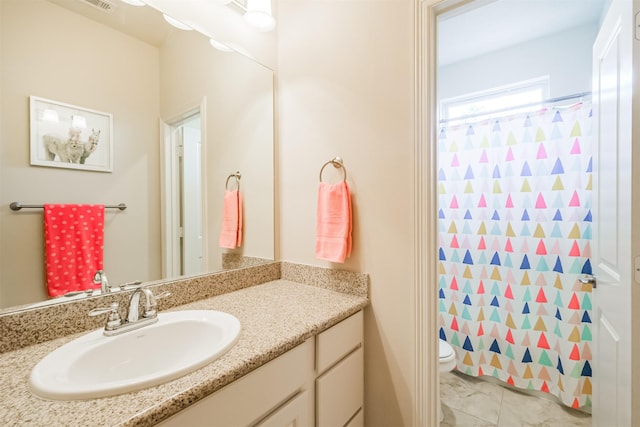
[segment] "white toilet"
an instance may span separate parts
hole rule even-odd
[[[439,338],[439,374],[450,372],[456,367],[456,357],[454,349],[445,341]],[[438,408],[439,414],[439,419],[441,423],[444,418],[444,413],[442,409],[442,403],[441,401]]]
[[[452,371],[456,366],[456,357],[455,353],[453,349],[445,340],[439,339],[439,372],[444,373]]]

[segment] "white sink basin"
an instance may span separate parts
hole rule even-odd
[[[108,337],[103,335],[103,329],[96,330],[67,343],[44,357],[32,370],[29,381],[32,392],[41,397],[56,400],[73,400],[105,397],[138,390],[172,380],[202,367],[221,356],[237,342],[241,327],[238,319],[227,313],[208,310],[187,310],[158,314],[158,322],[120,335]]]

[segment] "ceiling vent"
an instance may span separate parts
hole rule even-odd
[[[243,14],[247,11],[247,0],[232,0],[231,2],[226,5],[228,6],[240,13]]]
[[[115,11],[115,6],[111,3],[107,1],[103,0],[83,0],[85,3],[90,5],[104,12],[111,14]]]

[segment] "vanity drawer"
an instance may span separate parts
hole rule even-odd
[[[316,427],[325,427],[345,426],[363,406],[364,392],[363,349],[360,347],[316,380]],[[356,419],[353,425],[359,425]]]
[[[360,311],[355,314],[316,336],[316,370],[319,375],[362,344],[363,328],[363,312]]]

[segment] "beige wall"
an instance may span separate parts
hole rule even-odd
[[[289,261],[370,273],[371,306],[365,311],[365,421],[367,426],[413,426],[414,344],[413,258],[414,254],[413,157],[413,28],[414,4],[411,0],[352,1],[280,0],[278,10],[278,110],[280,185],[281,259]],[[316,260],[314,255],[316,194],[319,168],[336,154],[344,159],[353,193],[354,215],[353,256],[343,265]]]
[[[369,273],[371,305],[365,312],[365,413],[367,426],[413,426],[415,333],[413,292],[414,274],[413,134],[414,100],[414,2],[409,0],[351,1],[273,0],[278,22],[274,33],[253,34],[249,31],[234,39],[262,62],[276,69],[277,165],[277,244],[281,260]],[[353,195],[354,215],[354,248],[352,256],[344,265],[315,260],[315,215],[318,174],[322,165],[336,155],[344,159]],[[178,7],[167,0],[153,0],[175,9],[175,13],[213,31],[221,15],[197,13],[197,7]],[[324,176],[332,180],[338,176],[328,166]]]
[[[206,200],[207,212],[209,269],[221,269],[221,250],[218,243],[221,228],[222,206],[226,180],[229,174],[240,170],[242,175],[240,187],[244,203],[244,222],[242,246],[233,252],[253,257],[270,259],[274,258],[273,226],[274,222],[273,139],[273,75],[272,71],[236,53],[222,52],[213,48],[206,37],[194,32],[176,32],[161,49],[161,113],[163,121],[168,121],[200,105],[202,98],[206,96],[206,138],[204,142],[207,158],[206,176],[207,194]],[[235,189],[235,182],[232,178],[229,182],[229,189]]]
[[[14,201],[30,204],[55,203],[127,203],[127,211],[107,210],[105,225],[105,269],[114,283],[140,278],[151,279],[160,277],[159,195],[158,110],[158,50],[44,1],[1,0],[1,53],[2,129],[0,148],[0,236],[0,308],[45,299],[43,264],[42,210],[10,211],[9,204]],[[29,145],[29,95],[63,102],[113,114],[114,171],[108,173],[30,166]]]

